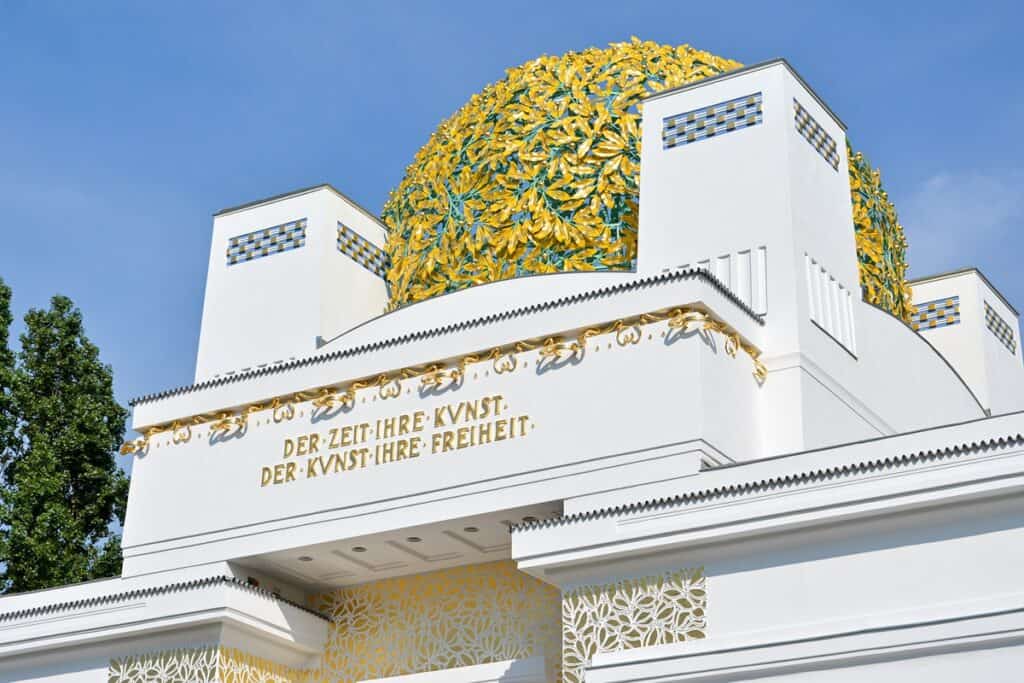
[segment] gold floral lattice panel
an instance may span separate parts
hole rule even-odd
[[[562,602],[563,649],[562,667],[565,683],[583,682],[584,668],[595,654],[703,638],[706,630],[706,580],[702,569],[687,569],[656,576],[624,580],[605,585],[581,587],[565,593]]]
[[[319,683],[342,683],[545,655],[550,680],[556,675],[560,652],[559,610],[560,596],[558,590],[516,570],[512,561],[501,561],[397,578],[346,588],[317,597],[314,608],[332,618],[328,641],[319,669],[311,672],[308,681]]]
[[[179,649],[138,655],[111,660],[108,671],[108,683],[299,683],[305,680],[304,673],[235,649],[213,646],[188,649]]]

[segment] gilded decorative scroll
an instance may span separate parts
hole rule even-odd
[[[560,652],[559,590],[522,573],[508,560],[391,579],[342,589],[319,596],[312,606],[333,619],[321,667],[309,673],[309,683],[342,683],[545,655],[551,681],[556,678]]]
[[[595,654],[703,638],[706,634],[706,579],[701,568],[666,573],[662,575],[623,580],[611,584],[581,587],[564,593],[562,600],[563,653],[562,671],[564,683],[582,683],[585,667]]]
[[[266,402],[249,404],[236,413],[217,412],[193,416],[185,420],[149,427],[141,437],[123,443],[120,450],[121,454],[141,454],[146,452],[152,437],[170,432],[174,446],[192,440],[193,426],[209,425],[210,433],[223,436],[244,434],[250,414],[269,411],[275,423],[293,420],[296,415],[296,405],[308,402],[314,407],[327,409],[337,406],[354,407],[357,391],[372,390],[381,401],[400,397],[403,380],[418,378],[423,388],[459,387],[465,378],[467,366],[490,361],[495,374],[500,375],[514,371],[521,361],[519,355],[536,352],[543,361],[557,363],[571,359],[582,360],[586,353],[588,341],[596,336],[613,335],[619,348],[641,343],[643,326],[666,322],[669,328],[683,332],[700,331],[722,335],[724,352],[734,359],[741,350],[752,362],[752,374],[759,383],[765,381],[768,371],[760,359],[761,352],[727,323],[709,311],[695,306],[680,306],[653,311],[580,330],[513,342],[499,347],[464,355],[449,366],[439,363],[404,368],[372,378],[364,378],[338,386],[328,386],[284,396],[278,396]]]

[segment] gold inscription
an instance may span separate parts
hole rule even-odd
[[[302,479],[314,479],[421,457],[425,455],[439,455],[526,436],[533,427],[530,416],[523,414],[513,414],[503,394],[493,394],[476,399],[449,403],[435,408],[431,411],[417,410],[378,419],[330,427],[283,439],[281,462],[260,468],[260,487],[281,485]]]

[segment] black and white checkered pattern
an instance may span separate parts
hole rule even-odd
[[[1012,354],[1016,354],[1016,337],[1011,326],[986,302],[984,302],[986,326],[996,337]]]
[[[839,157],[835,140],[829,135],[794,97],[794,120],[796,129],[834,169],[838,171]]]
[[[390,260],[386,252],[382,250],[351,229],[339,222],[337,226],[337,249],[374,274],[385,280],[390,267]]]
[[[304,246],[306,238],[306,217],[290,222],[236,236],[229,239],[226,254],[228,266],[245,262]]]
[[[760,124],[763,119],[762,93],[758,92],[753,94],[664,118],[662,136],[664,149],[669,149],[699,141],[707,138]]]

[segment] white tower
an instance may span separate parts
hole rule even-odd
[[[387,229],[381,222],[329,185],[322,185],[220,211],[215,216],[196,370],[196,382],[254,370],[313,354],[324,338],[331,338],[383,312],[387,303],[385,238]]]
[[[706,268],[765,320],[761,348],[770,377],[761,389],[764,454],[776,454],[894,433],[982,414],[979,404],[943,359],[905,324],[861,299],[844,124],[784,60],[773,60],[654,95],[644,101],[638,272],[648,275],[684,265]],[[928,406],[910,399],[925,390],[928,395],[943,397]]]
[[[991,414],[1000,414],[1024,409],[1024,363],[1020,341],[1020,326],[1017,312],[979,270],[972,268],[926,277],[912,282],[914,303],[918,308],[911,325],[946,358]]]

